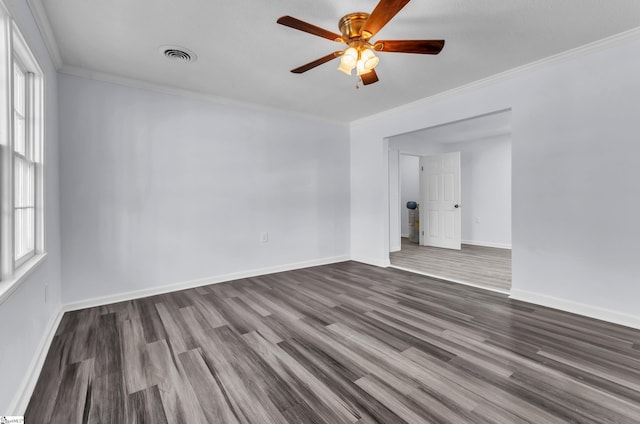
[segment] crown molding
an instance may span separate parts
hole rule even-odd
[[[348,129],[348,122],[321,117],[315,115],[294,111],[282,109],[270,106],[227,98],[193,90],[180,88],[164,84],[151,82],[109,73],[100,72],[85,68],[66,65],[62,65],[58,70],[59,73],[93,80],[108,83],[175,96],[192,99],[215,103],[223,105],[236,107],[285,116],[294,116],[309,120],[341,125]]]
[[[26,0],[29,7],[49,53],[56,69],[60,69],[63,64],[62,57],[50,23],[41,0]]]
[[[523,74],[597,52],[627,41],[640,38],[640,26],[630,30],[565,51],[536,61],[507,70],[473,82],[460,86],[381,112],[365,117],[350,122],[352,126],[365,125],[373,120],[377,120],[382,116],[386,115],[391,112],[401,112],[416,107],[416,106],[456,95],[462,92],[491,85],[508,80]]]

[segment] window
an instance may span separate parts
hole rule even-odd
[[[22,36],[0,1],[0,97],[0,205],[2,211],[0,225],[0,301],[15,289],[24,276],[44,258],[43,177],[42,135],[43,127],[43,74],[35,58],[32,54]]]
[[[30,121],[31,115],[29,108],[31,74],[22,69],[18,61],[14,59],[13,86],[13,153],[14,183],[14,259],[16,268],[35,254],[35,235],[36,231],[35,218],[35,177],[36,165],[34,148],[30,130],[33,126]]]

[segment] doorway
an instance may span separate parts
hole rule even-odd
[[[391,266],[457,282],[509,293],[511,284],[511,111],[507,110],[463,120],[389,138],[390,161],[389,174],[399,183],[390,185],[390,199],[394,199],[395,205],[391,204],[398,212],[391,216],[389,232],[391,249],[390,258]],[[460,167],[461,183],[460,200],[457,207],[461,220],[461,250],[454,250],[423,246],[409,241],[407,202],[414,201],[426,210],[424,195],[418,187],[421,169],[420,157],[427,156],[445,155],[455,151],[460,152]],[[434,223],[421,210],[419,226],[420,235]],[[398,193],[392,193],[396,186]]]

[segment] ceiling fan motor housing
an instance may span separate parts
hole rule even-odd
[[[367,40],[372,37],[369,33],[361,34],[361,29],[369,17],[369,14],[364,12],[357,12],[344,15],[339,22],[339,28],[347,43],[353,39],[361,39]]]

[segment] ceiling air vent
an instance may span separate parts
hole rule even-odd
[[[165,45],[167,46],[161,46],[160,49],[161,53],[167,58],[173,61],[182,62],[187,63],[196,61],[197,57],[195,53],[183,47],[177,46]]]

